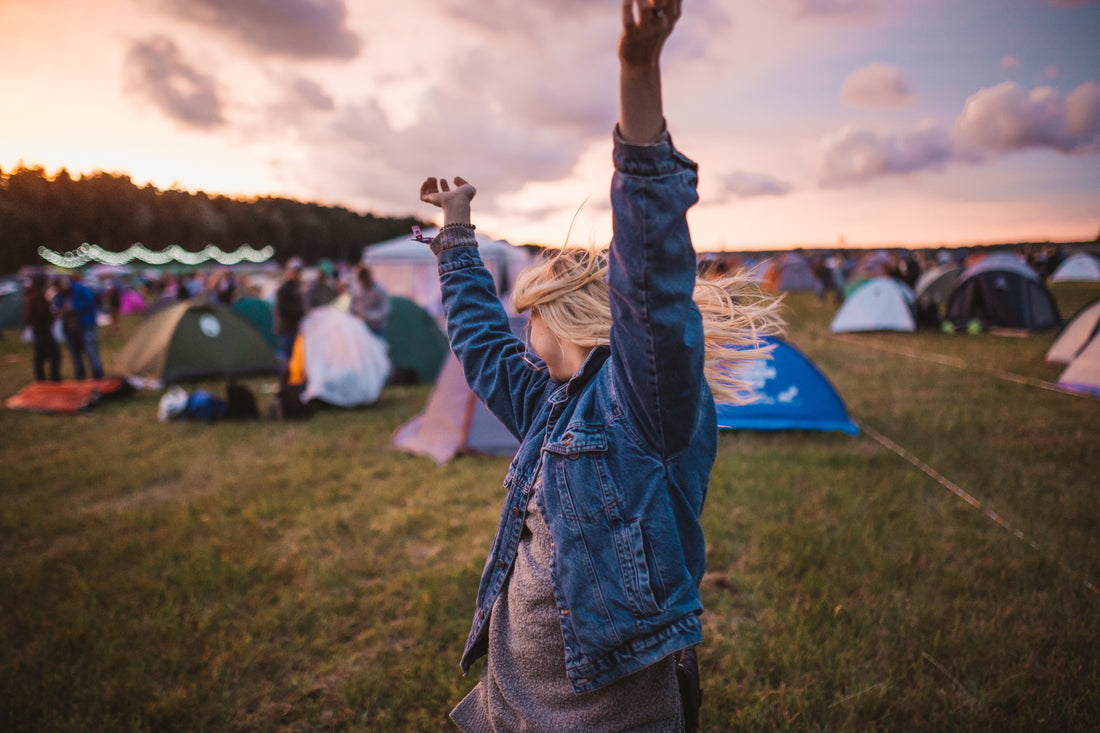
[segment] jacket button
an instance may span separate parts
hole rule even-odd
[[[517,517],[518,518],[521,514],[521,512],[518,507],[513,507],[511,511],[513,517]]]
[[[563,438],[562,443],[565,447],[571,444],[573,436],[569,433],[566,433]]]
[[[505,562],[502,559],[498,560],[497,565],[499,569],[504,569],[506,566]]]

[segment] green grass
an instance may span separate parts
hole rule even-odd
[[[476,681],[457,670],[481,567],[497,521],[507,460],[464,456],[443,467],[389,448],[393,430],[423,409],[428,387],[391,387],[371,409],[320,412],[308,421],[201,424],[157,422],[157,393],[137,393],[71,418],[0,410],[0,730],[447,730],[447,712]],[[981,502],[977,509],[867,435],[723,432],[704,517],[708,546],[702,662],[705,730],[1088,730],[1100,718],[1100,598],[1084,582],[1100,583],[1100,401],[1043,389],[1059,372],[1042,363],[1054,333],[1018,338],[933,333],[832,336],[827,329],[834,309],[797,294],[788,299],[791,339],[828,375],[860,423],[889,438]],[[31,379],[29,348],[9,336],[0,342],[0,396],[8,397]],[[1057,286],[1054,291],[1066,317],[1100,292],[1096,287]],[[103,336],[107,361],[136,324],[126,321],[120,334]],[[988,518],[987,509],[1002,517],[1011,531]]]

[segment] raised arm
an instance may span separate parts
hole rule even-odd
[[[659,61],[661,51],[681,13],[681,0],[623,0],[623,33],[619,44],[620,72],[620,134],[626,142],[634,144],[648,144],[656,141],[663,133],[665,124],[663,115]]]
[[[439,259],[439,270],[448,337],[452,350],[461,363],[468,384],[474,392],[514,435],[521,437],[529,428],[533,414],[541,403],[542,388],[548,379],[544,370],[532,369],[523,340],[513,334],[508,317],[496,294],[495,283],[480,258],[471,220],[471,202],[476,194],[475,188],[460,177],[455,177],[453,190],[445,179],[427,178],[420,188],[420,200],[442,208],[444,217],[443,227],[431,242],[431,249]]]
[[[666,133],[662,105],[659,61],[661,50],[680,15],[681,0],[625,0],[623,4],[623,33],[619,46],[621,68],[619,125],[614,150],[615,173],[611,193],[614,232],[610,251],[608,280],[613,322],[611,330],[612,359],[619,390],[645,438],[664,455],[671,457],[691,444],[700,403],[706,393],[703,383],[704,349],[701,316],[692,299],[695,279],[695,256],[686,219],[687,210],[697,201],[695,163],[676,151]]]

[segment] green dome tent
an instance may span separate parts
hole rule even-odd
[[[383,337],[390,346],[390,357],[393,367],[393,379],[397,382],[410,382],[431,383],[435,381],[450,350],[446,335],[427,311],[410,299],[399,296],[391,296],[391,309]]]
[[[256,329],[243,318],[224,306],[196,301],[185,301],[159,311],[142,323],[115,358],[112,372],[131,380],[142,380],[164,384],[255,375],[278,374],[279,364],[273,348]]]

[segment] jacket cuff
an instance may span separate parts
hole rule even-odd
[[[659,138],[651,144],[636,144],[627,142],[622,136],[617,124],[613,136],[613,160],[616,170],[631,175],[648,176],[667,175],[686,169],[697,171],[697,164],[676,149],[666,127]]]
[[[442,252],[459,247],[477,247],[477,241],[473,228],[453,226],[442,228],[429,245],[432,252],[438,257]]]

